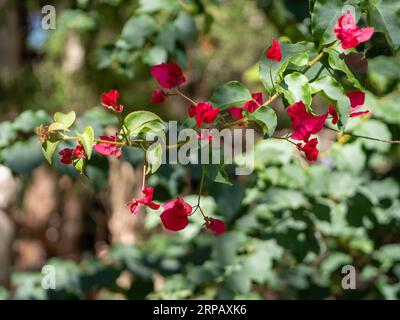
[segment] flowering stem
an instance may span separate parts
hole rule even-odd
[[[193,100],[180,91],[178,88],[175,88],[175,89],[177,93],[178,94],[190,102],[191,104],[196,105],[198,104]]]
[[[120,146],[124,146],[125,144],[124,142],[112,141],[99,139],[95,139],[93,140],[97,143],[103,143],[107,144]],[[79,140],[79,137],[75,136],[63,136],[63,140]]]
[[[98,139],[94,139],[95,142],[99,143],[103,143],[113,145],[121,146],[125,146],[125,142],[113,141],[104,140]]]

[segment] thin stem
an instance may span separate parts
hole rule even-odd
[[[63,140],[79,140],[79,137],[75,136],[67,136],[63,135]]]
[[[126,130],[124,122],[119,113],[116,112],[116,115],[118,119],[120,125],[123,132],[123,135],[127,145],[130,145],[130,140],[129,142],[127,131],[126,133],[125,128]]]
[[[206,222],[207,222],[208,217],[205,215],[201,207],[198,207],[202,215]]]
[[[187,96],[183,93],[177,88],[175,88],[176,92],[181,96],[190,102],[191,104],[196,105],[197,105],[197,102],[196,102]]]
[[[204,171],[202,170],[201,180],[200,181],[200,185],[199,189],[198,196],[197,206],[200,207],[200,203],[202,190],[204,185],[205,175]]]
[[[99,139],[95,139],[93,140],[97,143],[103,143],[113,145],[124,146],[125,144],[124,142],[112,141]],[[65,136],[64,134],[63,139],[64,140],[79,140],[79,137],[75,136]]]
[[[361,135],[357,135],[349,132],[343,132],[343,135],[349,135],[356,138],[360,138],[374,141],[386,143],[396,144],[400,144],[400,140],[387,140],[376,138]],[[327,127],[329,126],[324,126],[324,128],[328,129],[337,133],[342,133],[338,130],[333,128]]]
[[[144,190],[145,186],[145,180],[146,176],[147,164],[145,160],[143,167],[143,171],[142,184],[142,190]]]
[[[98,139],[94,139],[95,142],[99,143],[103,143],[113,145],[121,146],[125,146],[125,142],[113,141],[104,140]]]
[[[262,106],[266,106],[273,102],[274,100],[278,98],[280,94],[278,93],[276,93],[270,97],[266,102],[262,104]]]
[[[237,120],[227,124],[228,125],[223,126],[222,129],[228,128],[241,124],[245,124],[249,121],[245,118],[243,118],[238,120]]]
[[[269,69],[270,80],[273,87],[274,92],[275,94],[276,90],[273,79],[272,74],[272,69],[271,71],[272,67],[272,65]]]
[[[290,138],[286,137],[270,137],[273,139],[285,140],[294,145],[297,147],[297,144],[294,142],[288,139]]]

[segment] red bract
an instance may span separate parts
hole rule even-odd
[[[252,100],[251,100],[247,102],[241,107],[232,107],[228,108],[228,112],[230,113],[233,118],[239,119],[239,120],[243,118],[243,110],[247,110],[251,113],[252,113],[260,107],[263,103],[263,99],[262,94],[261,92],[257,92],[252,94]]]
[[[353,48],[359,45],[360,43],[368,41],[372,36],[374,32],[374,28],[359,28],[355,23],[353,16],[349,13],[346,13],[340,17],[336,23],[334,27],[334,31],[338,39],[341,40],[341,45],[343,49]]]
[[[119,92],[116,90],[111,89],[108,93],[103,93],[102,96],[102,104],[105,108],[109,109],[113,109],[116,112],[122,112],[123,110],[123,105],[119,104],[118,103],[119,96]]]
[[[327,113],[321,116],[314,116],[308,113],[304,104],[302,101],[300,101],[288,107],[287,112],[292,121],[292,128],[294,132],[292,133],[291,138],[297,140],[302,140],[307,142],[309,138],[312,134],[317,134],[321,130],[328,115]]]
[[[65,164],[71,164],[73,160],[73,156],[72,151],[73,153],[73,149],[67,148],[63,149],[59,152],[60,157],[60,161]]]
[[[365,93],[360,91],[354,91],[347,93],[348,98],[349,96],[350,102],[350,117],[352,117],[353,118],[372,113],[368,110],[365,111],[355,112],[363,106],[365,101]],[[329,114],[331,114],[333,118],[332,119],[332,123],[335,124],[337,123],[339,118],[338,115],[336,111],[332,105],[330,105],[329,108]]]
[[[298,145],[298,148],[305,153],[306,159],[311,162],[313,162],[317,160],[318,154],[319,152],[317,148],[318,141],[317,138],[313,138],[304,145],[305,146]]]
[[[243,118],[243,111],[242,107],[230,107],[229,109],[228,107],[228,112],[230,113],[232,117],[237,119],[239,120]]]
[[[272,40],[272,44],[271,48],[266,51],[266,58],[271,59],[272,59],[278,62],[281,61],[281,53],[280,42],[273,38]]]
[[[160,217],[163,224],[166,229],[173,231],[179,231],[183,229],[187,226],[189,222],[188,217],[192,211],[192,207],[180,197],[177,197],[177,200],[172,201],[168,202],[163,206],[164,210]]]
[[[206,219],[206,228],[210,231],[215,235],[220,235],[224,233],[227,229],[224,222],[221,220],[208,217]]]
[[[78,144],[72,152],[73,157],[78,158],[86,158],[86,154],[84,149],[82,145],[79,142]]]
[[[347,93],[348,98],[349,96],[350,102],[350,117],[356,117],[371,113],[369,110],[359,112],[355,112],[363,106],[365,101],[365,93],[360,91],[354,91]]]
[[[332,117],[332,124],[336,125],[339,119],[338,115],[335,109],[332,105],[329,106],[328,115],[329,113]]]
[[[180,86],[182,84],[186,81],[185,77],[181,69],[178,64],[174,63],[167,64],[163,62],[162,64],[156,65],[151,67],[151,75],[156,78],[156,79],[161,86],[167,89],[169,89]]]
[[[113,155],[118,159],[122,156],[122,152],[121,151],[116,145],[107,143],[105,142],[100,142],[95,145],[94,145],[93,149],[97,151],[99,153],[106,156]],[[117,140],[118,133],[117,132],[115,136],[100,136],[100,139],[103,140],[112,142],[116,142]]]
[[[168,95],[161,89],[155,89],[153,92],[151,102],[154,104],[159,104],[163,103],[166,99]]]
[[[216,118],[217,117],[219,112],[219,107],[213,108],[211,103],[209,102],[201,102],[196,105],[191,105],[188,110],[188,113],[190,117],[195,117],[197,126],[199,128],[201,128],[202,124],[204,123],[208,124],[213,123]]]
[[[149,207],[154,210],[159,209],[160,205],[155,203],[152,201],[153,197],[154,189],[153,187],[147,187],[142,190],[142,192],[144,196],[140,199],[135,199],[127,203],[128,206],[130,206],[130,210],[132,214],[136,214],[138,211],[141,205],[145,205]]]
[[[262,94],[261,92],[257,92],[252,94],[252,99],[254,100],[251,100],[245,103],[242,108],[249,111],[251,113],[252,113],[260,107],[263,103],[263,99]]]

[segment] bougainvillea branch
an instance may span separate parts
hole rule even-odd
[[[214,137],[212,130],[223,130],[238,126],[245,130],[258,130],[264,139],[273,138],[287,141],[296,147],[310,163],[318,160],[318,135],[324,127],[339,133],[370,140],[398,144],[399,140],[386,140],[349,133],[345,129],[349,119],[369,115],[371,110],[362,110],[365,100],[365,90],[360,82],[355,77],[343,58],[347,50],[355,47],[371,38],[374,32],[373,28],[359,28],[350,14],[345,12],[338,20],[327,39],[321,39],[318,46],[311,42],[293,43],[272,39],[272,45],[263,52],[260,62],[260,79],[269,98],[263,102],[263,92],[251,93],[244,85],[237,81],[230,81],[216,88],[209,101],[196,101],[181,90],[187,79],[179,65],[175,63],[163,63],[153,66],[150,72],[162,88],[155,88],[150,100],[154,104],[164,103],[170,96],[178,95],[187,101],[188,126],[193,130],[195,148],[204,149],[205,143],[210,153],[211,145],[224,139]],[[90,126],[72,136],[66,135],[75,120],[75,113],[71,112],[67,114],[55,113],[54,122],[47,126],[42,126],[36,130],[40,137],[45,157],[51,163],[54,154],[61,141],[76,141],[74,148],[64,148],[59,152],[62,163],[72,165],[81,173],[85,173],[85,163],[91,159],[92,149],[104,156],[114,156],[119,160],[125,147],[141,148],[146,155],[140,196],[126,203],[133,214],[138,213],[141,207],[157,211],[161,205],[153,201],[154,188],[146,185],[146,176],[157,171],[167,150],[178,149],[187,145],[185,141],[177,141],[165,145],[164,150],[161,145],[155,145],[156,137],[164,141],[167,134],[171,135],[162,119],[151,111],[134,111],[123,117],[124,106],[118,102],[121,93],[114,89],[102,95],[101,105],[117,117],[119,126],[115,135],[94,137],[94,129]],[[199,210],[204,220],[204,227],[214,234],[219,235],[227,230],[224,221],[208,216],[201,206],[201,198],[204,192],[206,178],[222,183],[229,183],[224,167],[225,163],[211,164],[201,162],[202,170],[196,206],[192,206],[180,196],[162,205],[160,217],[162,223],[167,230],[176,231],[184,229],[189,223],[189,217]],[[270,105],[280,96],[291,122],[291,130],[283,137],[274,136],[277,120],[277,115]],[[329,102],[326,113],[317,115],[312,107],[313,96],[320,96]],[[336,78],[331,70],[338,70],[346,74],[351,83],[352,91],[347,91],[340,78]],[[310,80],[306,75],[317,64],[319,68]],[[327,120],[339,129],[325,125]]]

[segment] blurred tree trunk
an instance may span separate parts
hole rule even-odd
[[[8,285],[12,266],[12,245],[14,240],[15,228],[13,221],[11,220],[7,211],[9,207],[15,203],[20,188],[18,182],[12,175],[11,171],[7,168],[0,165],[0,285]]]
[[[21,63],[21,52],[23,45],[21,33],[19,14],[20,13],[17,9],[16,3],[12,1],[0,0],[0,16],[1,20],[0,27],[0,67],[6,67],[11,71],[15,71],[20,67]]]
[[[137,198],[141,196],[142,178],[143,176],[141,167],[135,168],[129,163],[111,159],[110,178],[110,188],[111,214],[108,224],[112,243],[135,244],[143,238],[143,223],[144,217],[142,210],[134,216],[130,212],[126,204],[129,201],[133,198]]]

